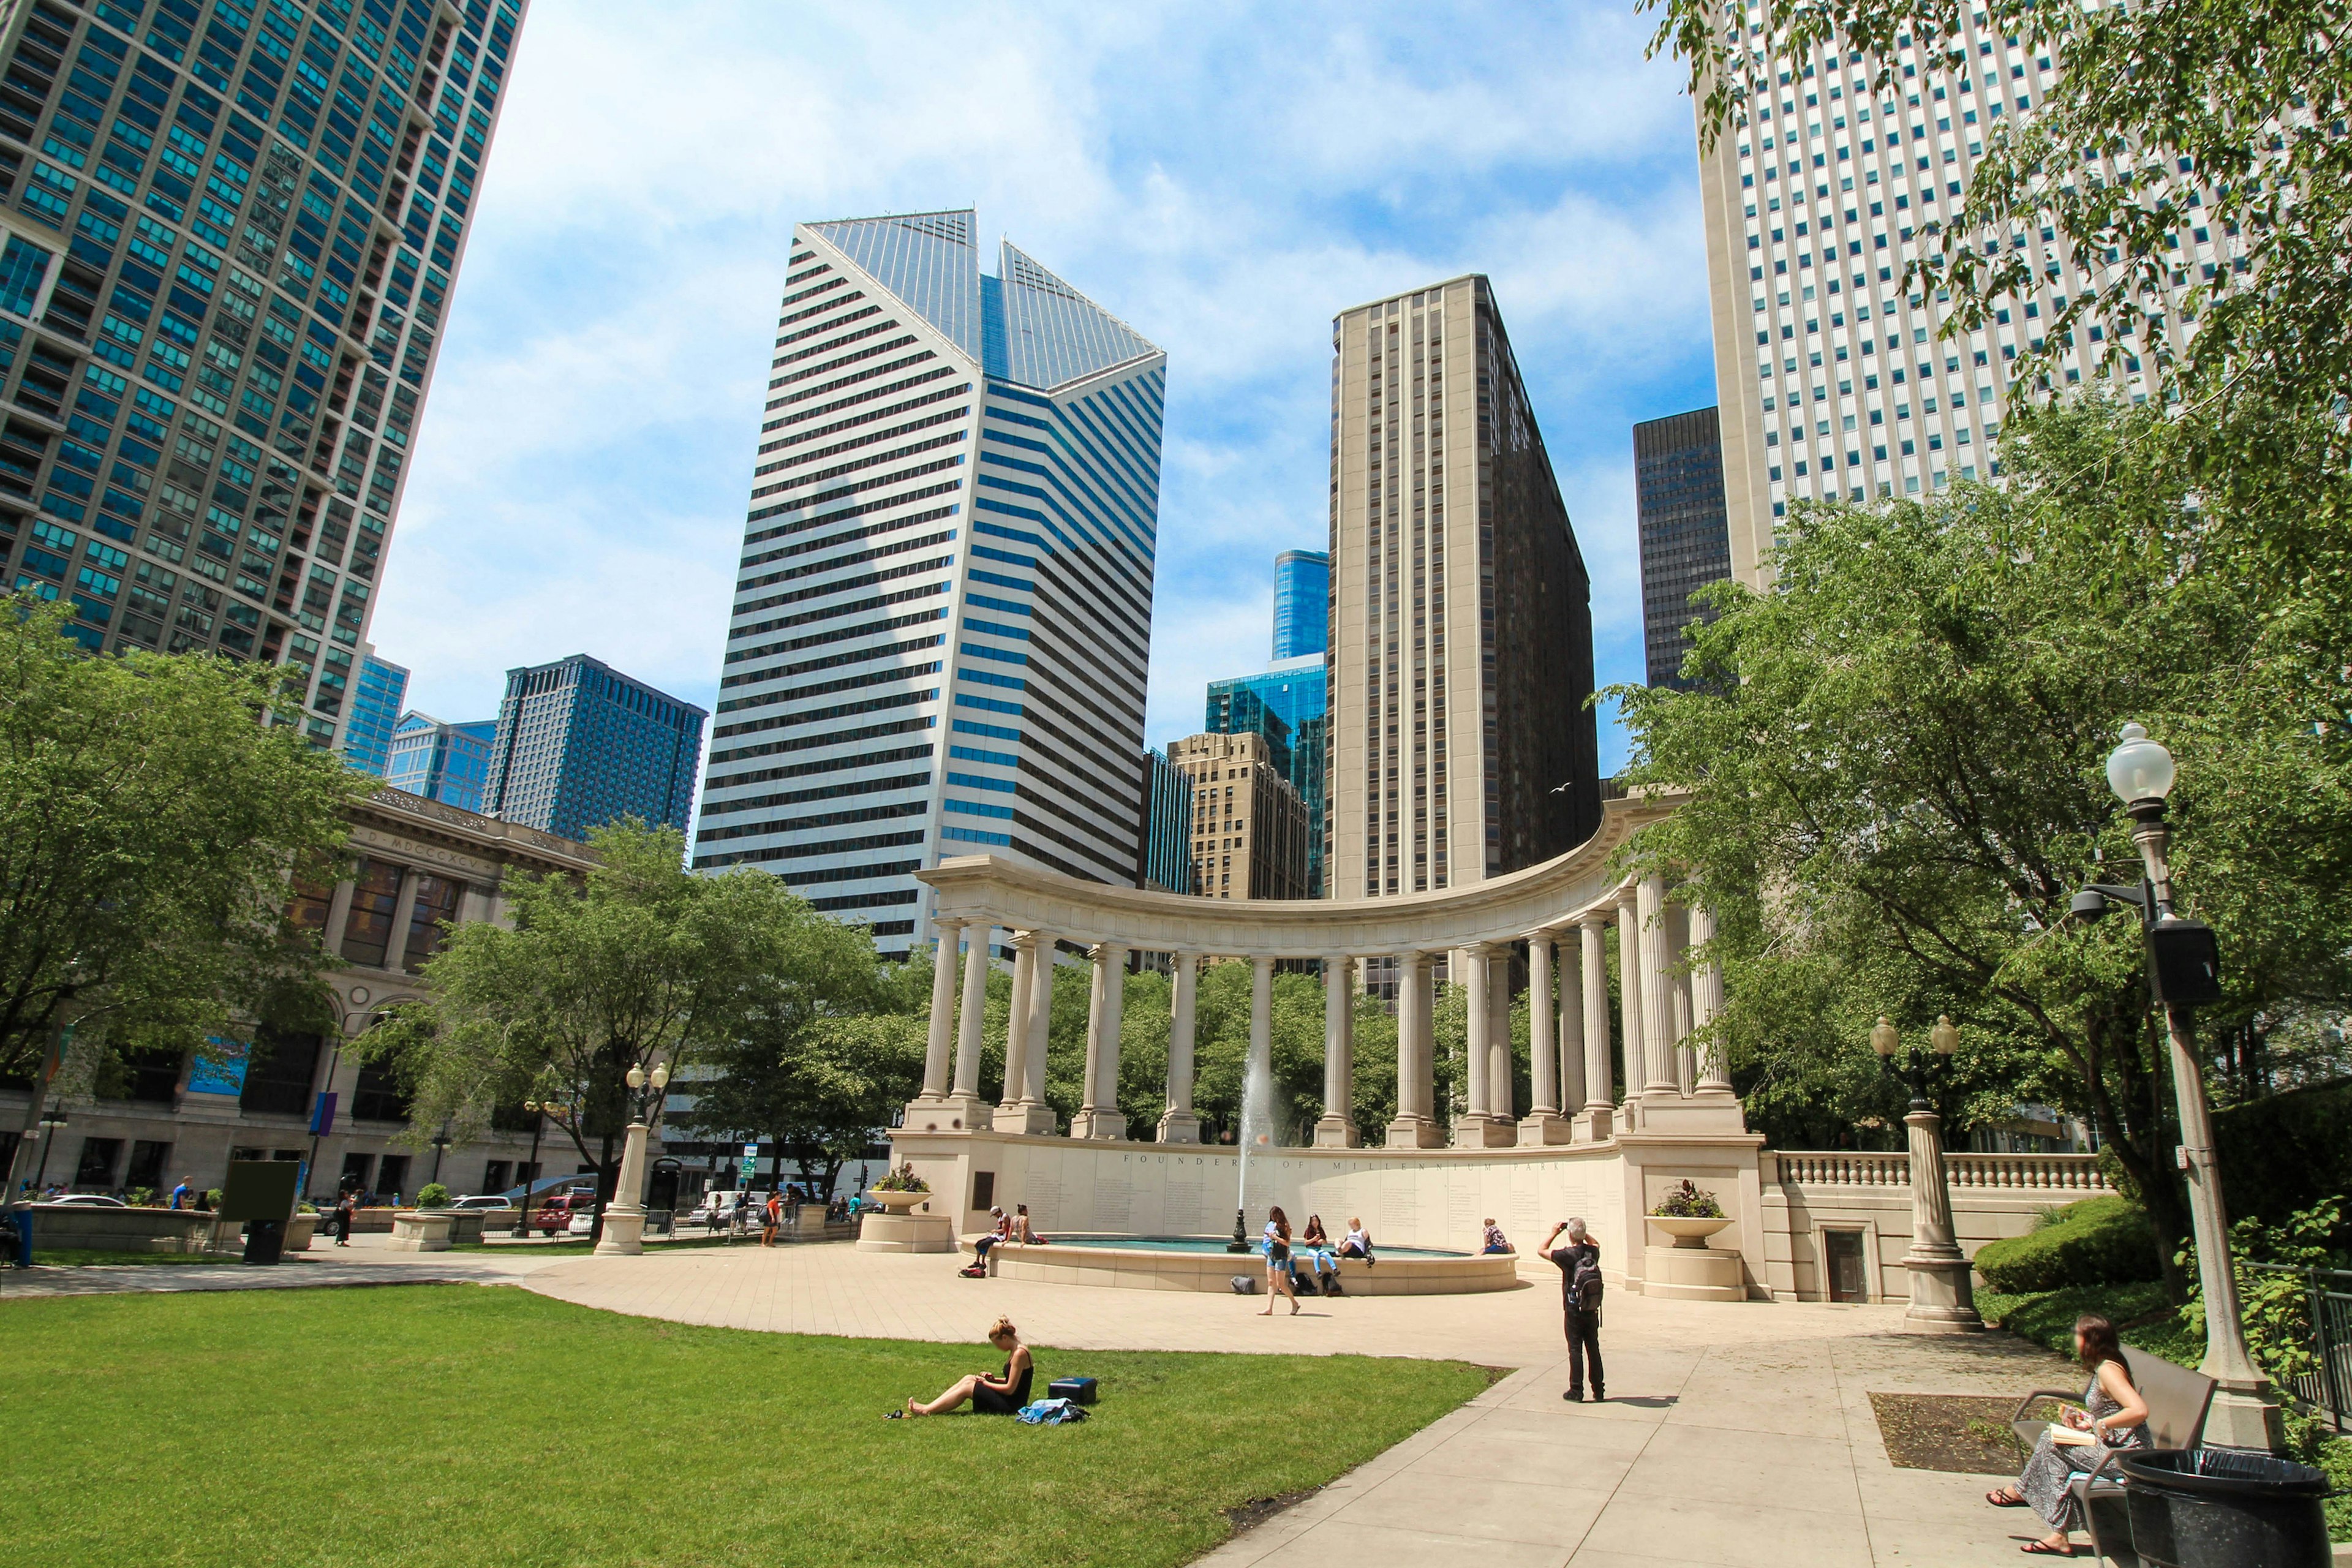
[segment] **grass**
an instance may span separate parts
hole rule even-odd
[[[238,1255],[152,1252],[141,1250],[50,1247],[39,1245],[37,1238],[34,1257],[36,1265],[70,1267],[102,1265],[208,1265],[239,1263]]]
[[[16,1559],[52,1565],[508,1565],[842,1568],[908,1564],[1177,1564],[1216,1544],[1231,1530],[1223,1510],[1319,1486],[1412,1433],[1487,1385],[1486,1369],[1455,1362],[1038,1350],[1039,1377],[1082,1373],[1100,1378],[1103,1400],[1085,1425],[1055,1428],[971,1415],[886,1423],[881,1413],[996,1363],[987,1347],[766,1334],[605,1314],[506,1288],[418,1288],[35,1299],[0,1306],[8,1354],[0,1358],[0,1535]]]

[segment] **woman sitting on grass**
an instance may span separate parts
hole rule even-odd
[[[1020,1343],[1017,1331],[1009,1319],[999,1317],[987,1338],[1007,1358],[1003,1372],[995,1378],[980,1373],[965,1376],[930,1402],[921,1403],[910,1396],[903,1412],[890,1412],[890,1418],[932,1415],[953,1410],[969,1401],[975,1414],[1016,1414],[1028,1401],[1034,1369],[1030,1350]]]
[[[2064,1427],[2089,1434],[2089,1442],[2077,1446],[2060,1445],[2046,1432],[2039,1440],[2016,1485],[1986,1494],[1987,1500],[1999,1507],[2031,1506],[2052,1529],[2052,1534],[2020,1548],[2025,1554],[2074,1556],[2070,1531],[2084,1526],[2083,1506],[2069,1486],[2075,1474],[2095,1468],[2105,1448],[2145,1447],[2148,1409],[2144,1397],[2133,1384],[2113,1324],[2104,1317],[2084,1314],[2074,1326],[2076,1357],[2091,1373],[2083,1409],[2066,1408],[2062,1418]]]

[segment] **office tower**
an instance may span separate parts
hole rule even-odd
[[[986,277],[968,210],[810,224],[794,228],[694,865],[766,867],[826,910],[871,925],[891,954],[929,938],[922,889],[911,873],[947,857],[987,852],[1104,882],[1132,884],[1144,806],[1143,718],[1156,541],[1165,354],[1007,241]]]
[[[1193,891],[1192,851],[1192,782],[1156,749],[1143,752],[1146,807],[1141,834],[1136,885],[1146,889],[1184,894]]]
[[[1276,769],[1290,781],[1307,808],[1308,826],[1307,897],[1324,897],[1324,848],[1327,801],[1328,682],[1322,655],[1312,654],[1278,661],[1267,673],[1212,682],[1208,687],[1204,731],[1213,733],[1256,733],[1265,741]]]
[[[1331,476],[1332,634],[1327,883],[1338,897],[1387,895],[1463,885],[1550,858],[1589,837],[1599,824],[1599,784],[1588,576],[1487,279],[1474,274],[1356,307],[1335,319]]]
[[[1303,799],[1276,765],[1273,745],[1260,732],[1200,733],[1171,745],[1169,761],[1192,783],[1192,850],[1194,893],[1208,898],[1303,899],[1307,897],[1307,812]]]
[[[1329,570],[1330,558],[1327,552],[1293,550],[1277,554],[1276,567],[1273,658],[1276,662],[1325,653],[1328,647]]]
[[[371,644],[362,643],[342,748],[350,765],[383,777],[393,730],[403,709],[410,673],[407,668],[377,658]]]
[[[628,815],[683,830],[691,812],[706,711],[646,686],[583,654],[548,664],[511,669],[491,742],[485,795],[491,815],[573,839]]]
[[[1701,615],[1690,599],[1700,588],[1730,577],[1729,546],[1725,516],[1725,489],[1717,409],[1709,407],[1635,424],[1633,430],[1647,685],[1688,689],[1679,673],[1687,647],[1683,630]]]
[[[447,724],[421,712],[410,711],[401,716],[390,745],[386,781],[394,788],[476,813],[483,809],[490,759],[499,724],[496,719]]]
[[[480,179],[525,0],[115,0],[84,9],[65,0],[5,6],[0,99],[0,553],[10,582],[76,605],[73,634],[89,647],[210,651],[284,665],[302,693],[307,734],[337,744]]]
[[[1958,479],[1998,477],[1994,448],[2016,354],[2042,347],[2046,325],[2063,301],[2089,285],[2047,229],[1979,237],[1999,252],[2028,254],[2036,267],[2036,291],[2000,310],[1987,329],[1950,342],[1937,336],[1942,307],[1900,288],[1905,264],[1936,245],[1925,226],[1954,218],[1988,128],[2038,103],[2053,75],[2053,60],[1976,23],[1953,41],[1969,58],[1969,69],[1951,73],[1904,37],[1888,92],[1872,91],[1877,62],[1830,49],[1797,60],[1763,58],[1759,13],[1751,5],[1742,18],[1753,44],[1751,123],[1726,131],[1701,161],[1732,574],[1754,586],[1768,583],[1768,557],[1792,500],[1928,494]],[[2176,287],[2229,264],[2224,237],[2201,227],[2179,235]],[[2094,372],[2106,328],[2095,322],[2061,351],[2053,379],[2070,386]],[[2145,396],[2137,359],[2130,359],[2118,392]]]

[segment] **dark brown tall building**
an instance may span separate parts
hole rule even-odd
[[[1697,590],[1732,576],[1717,408],[1712,406],[1636,424],[1633,429],[1647,684],[1687,688],[1679,672],[1686,648],[1684,629],[1701,614],[1689,601]]]
[[[1589,578],[1487,279],[1474,274],[1353,309],[1335,320],[1330,515],[1331,595],[1328,886],[1338,897],[1374,896],[1460,886],[1550,858],[1591,837],[1601,816]]]

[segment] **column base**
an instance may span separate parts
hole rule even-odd
[[[934,1100],[919,1097],[906,1106],[903,1125],[907,1130],[930,1132],[985,1130],[992,1125],[992,1108],[975,1095],[958,1095],[951,1092]]]
[[[1725,1091],[1705,1091],[1685,1097],[1675,1089],[1645,1091],[1640,1103],[1640,1126],[1644,1131],[1681,1134],[1742,1134],[1747,1131],[1742,1107],[1737,1096]]]
[[[1452,1146],[1459,1148],[1493,1148],[1516,1146],[1518,1141],[1517,1123],[1484,1113],[1465,1112],[1457,1117],[1453,1131]]]
[[[1360,1138],[1350,1119],[1334,1115],[1326,1115],[1318,1120],[1315,1127],[1313,1145],[1319,1148],[1349,1148],[1360,1146]]]
[[[1195,1112],[1171,1110],[1164,1112],[1158,1124],[1157,1142],[1165,1144],[1200,1144],[1202,1121]]]
[[[1069,1135],[1075,1139],[1105,1140],[1120,1140],[1126,1137],[1127,1118],[1124,1113],[1112,1110],[1082,1110],[1074,1116]]]
[[[1934,1333],[1981,1331],[1986,1326],[1973,1303],[1969,1264],[1954,1247],[1948,1256],[1911,1254],[1901,1264],[1911,1275],[1910,1303],[1903,1321],[1906,1331]]]
[[[1608,1141],[1613,1134],[1614,1109],[1605,1107],[1588,1107],[1574,1117],[1575,1142],[1598,1143]]]
[[[1517,1141],[1519,1146],[1540,1146],[1570,1143],[1575,1128],[1570,1120],[1552,1111],[1532,1113],[1517,1125]]]
[[[1399,1115],[1387,1127],[1384,1146],[1393,1148],[1437,1148],[1445,1146],[1445,1130],[1433,1119],[1418,1115]]]
[[[603,1217],[603,1232],[593,1252],[597,1256],[635,1256],[643,1253],[642,1233],[646,1220],[643,1209],[629,1211],[608,1209]]]
[[[2215,1388],[2201,1432],[2204,1446],[2276,1454],[2284,1449],[2284,1434],[2280,1408],[2258,1391],[2225,1385]]]
[[[1051,1135],[1055,1130],[1052,1107],[1041,1101],[1013,1101],[998,1105],[992,1114],[992,1130],[1000,1132],[1031,1135]]]

